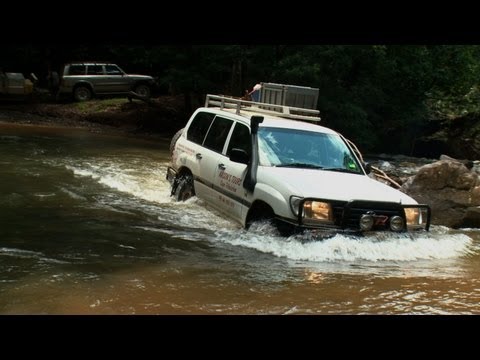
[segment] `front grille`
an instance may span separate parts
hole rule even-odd
[[[400,204],[383,202],[363,201],[353,201],[349,202],[333,202],[332,204],[333,216],[335,225],[345,229],[359,230],[360,217],[364,214],[369,213],[373,214],[379,218],[386,216],[389,219],[396,215],[404,218],[404,211]],[[379,221],[373,228],[372,230],[389,230],[389,225],[388,221],[384,222]]]

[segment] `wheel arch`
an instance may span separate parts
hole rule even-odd
[[[185,129],[185,127],[176,132],[172,138],[170,144],[170,155],[173,155],[173,153],[176,143],[180,137],[183,133]]]
[[[149,81],[142,79],[138,80],[137,80],[133,82],[132,87],[135,88],[137,86],[141,85],[145,85],[149,87],[151,87],[151,83],[150,85]]]
[[[192,176],[193,178],[193,174],[192,172],[188,167],[184,166],[180,168],[179,168],[177,172],[177,178],[178,178],[186,176]]]
[[[150,82],[142,79],[143,80],[138,80],[134,81],[131,87],[132,92],[135,88],[141,85],[143,85],[147,86],[151,91],[152,87],[152,86]]]
[[[287,237],[294,233],[296,229],[292,225],[285,222],[278,218],[278,216],[270,205],[264,201],[260,200],[256,200],[252,205],[247,214],[245,224],[245,228],[248,229],[253,222],[258,221],[265,220],[269,220],[275,227],[281,236]]]
[[[251,222],[264,218],[264,217],[269,216],[274,217],[275,213],[273,209],[269,204],[262,200],[255,200],[252,205],[248,211],[245,221],[245,227],[248,228],[251,223]]]

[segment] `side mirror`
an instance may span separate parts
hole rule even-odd
[[[230,161],[244,164],[248,164],[250,160],[250,158],[246,151],[242,149],[234,148],[233,148],[230,153],[230,158],[229,156]]]
[[[366,162],[362,164],[364,165],[363,166],[365,170],[366,174],[370,174],[372,170],[372,167],[370,163]]]

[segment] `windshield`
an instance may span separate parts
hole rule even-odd
[[[259,163],[263,166],[288,167],[310,168],[358,173],[362,173],[360,166],[350,150],[340,136],[336,134],[329,134],[307,131],[291,129],[267,127],[260,127],[258,131],[259,157]]]

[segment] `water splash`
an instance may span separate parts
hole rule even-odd
[[[419,235],[403,234],[381,234],[362,237],[357,237],[337,234],[330,238],[319,241],[305,241],[303,237],[294,236],[287,238],[276,236],[274,230],[267,232],[263,227],[264,234],[246,231],[240,234],[230,234],[223,233],[217,237],[218,240],[237,246],[241,246],[293,260],[321,262],[332,262],[341,261],[350,262],[360,260],[365,260],[373,262],[382,261],[410,261],[426,259],[445,259],[459,257],[470,254],[472,239],[464,234],[443,235],[423,233]]]
[[[141,199],[161,203],[167,203],[172,201],[170,197],[169,184],[165,179],[166,169],[166,164],[147,164],[133,169],[127,168],[128,164],[119,162],[114,160],[97,161],[93,164],[86,161],[80,164],[68,164],[64,166],[68,169],[72,171],[76,176],[89,177],[106,186],[119,191],[130,194]]]

